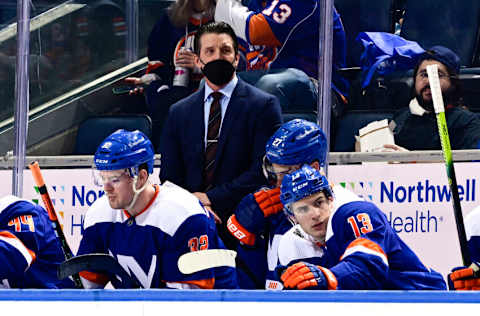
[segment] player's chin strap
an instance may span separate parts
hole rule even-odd
[[[150,177],[148,174],[148,177],[144,184],[141,188],[137,189],[136,190],[137,179],[138,181],[138,176],[134,176],[133,179],[132,186],[134,193],[134,195],[131,202],[126,209],[131,215],[130,211],[132,211],[132,209],[137,200],[138,197],[141,192],[146,189],[146,187],[150,184],[149,177]]]
[[[293,233],[299,237],[311,242],[320,247],[326,246],[325,245],[325,239],[319,239],[315,238],[304,231],[300,225],[296,225],[294,230]]]

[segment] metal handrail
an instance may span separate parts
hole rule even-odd
[[[143,57],[135,62],[127,65],[85,84],[49,101],[33,109],[29,112],[30,122],[39,118],[43,115],[62,106],[67,106],[74,101],[79,99],[119,80],[127,76],[146,68],[148,63],[148,57]],[[4,132],[13,127],[14,118],[10,117],[0,123],[0,132]]]
[[[329,153],[329,163],[342,165],[347,164],[367,162],[443,162],[443,155],[441,150],[433,150],[431,151],[417,151],[395,152],[377,152],[373,153],[349,152],[333,152]],[[93,162],[93,155],[73,155],[69,156],[26,156],[26,165],[34,161],[38,161],[41,167],[46,168],[87,168],[92,166]],[[456,150],[452,151],[453,159],[456,162],[465,162],[480,161],[480,150],[475,149],[473,150]],[[12,169],[14,160],[13,156],[11,153],[0,159],[0,169]],[[155,155],[154,165],[158,167],[161,161],[160,155]]]

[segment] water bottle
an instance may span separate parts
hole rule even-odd
[[[176,66],[174,75],[173,80],[173,86],[181,86],[188,87],[189,83],[189,79],[190,71],[188,68],[184,67]],[[184,50],[184,48],[181,49]]]

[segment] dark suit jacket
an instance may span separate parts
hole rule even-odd
[[[254,191],[266,182],[261,170],[261,164],[265,151],[265,146],[268,139],[282,124],[281,109],[277,98],[258,89],[239,79],[230,99],[222,124],[216,156],[214,176],[214,187],[206,193],[210,200],[214,211],[225,221],[243,196]],[[204,117],[204,98],[205,88],[172,105],[164,128],[160,146],[161,162],[160,178],[162,182],[167,180],[175,183],[192,192],[202,192],[205,144],[204,139],[205,130]]]

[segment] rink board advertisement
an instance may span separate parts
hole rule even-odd
[[[386,215],[392,227],[402,238],[420,257],[424,264],[446,275],[452,267],[461,265],[461,259],[451,197],[446,176],[445,166],[441,163],[423,164],[396,164],[377,163],[362,165],[333,165],[329,167],[329,180],[336,185],[341,185],[374,202]],[[91,169],[43,169],[42,172],[55,208],[60,214],[65,234],[73,251],[77,251],[82,234],[82,226],[86,210],[98,198],[104,194],[102,188],[93,185]],[[455,166],[462,209],[465,215],[479,204],[480,192],[480,163],[457,163]],[[32,177],[28,169],[24,174],[24,198],[42,203],[39,195],[35,190]],[[11,170],[1,170],[0,174],[5,180],[0,188],[1,195],[11,194]],[[151,178],[153,182],[158,183],[158,169]]]
[[[443,163],[417,164],[399,164],[373,163],[375,164],[334,166],[329,166],[329,180],[336,185],[341,185],[353,191],[367,200],[374,202],[385,214],[392,227],[420,258],[425,265],[434,269],[446,276],[453,267],[461,266],[462,262],[453,209],[453,204],[446,174],[446,169]],[[464,216],[479,204],[480,192],[479,176],[480,172],[480,163],[456,163],[455,168],[457,176],[458,191]]]

